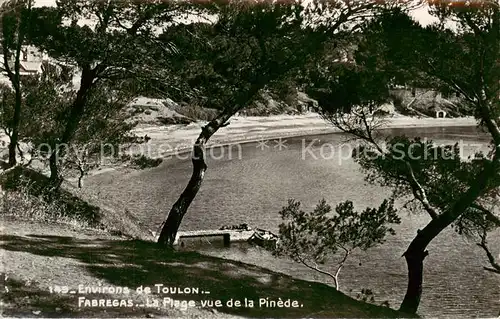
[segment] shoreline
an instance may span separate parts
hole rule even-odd
[[[269,139],[292,138],[319,135],[341,133],[339,129],[334,127],[316,114],[307,114],[305,115],[281,115],[266,117],[235,117],[230,125],[216,132],[206,145],[208,147],[222,147],[236,144],[253,143],[263,140]],[[183,154],[190,151],[199,134],[201,129],[206,123],[198,122],[187,125],[174,125],[165,127],[147,126],[133,130],[138,135],[149,135],[152,139],[148,148],[154,148],[158,145],[169,145],[169,150],[158,152],[157,157],[165,158],[175,154]],[[477,122],[473,117],[455,118],[419,118],[400,116],[388,119],[381,130],[388,129],[442,127],[476,126]]]
[[[317,114],[310,113],[302,115],[278,115],[266,117],[249,117],[237,116],[230,120],[230,124],[216,132],[206,145],[207,148],[214,147],[224,147],[239,144],[253,143],[269,139],[292,138],[329,134],[342,133],[339,129],[335,128]],[[152,139],[146,144],[136,145],[140,152],[126,151],[131,155],[142,154],[150,158],[159,158],[166,159],[174,155],[182,155],[190,152],[195,141],[206,122],[198,122],[187,125],[171,125],[167,126],[147,125],[140,126],[134,129],[133,133],[139,136],[148,136]],[[477,122],[473,117],[453,118],[421,118],[402,116],[396,116],[388,119],[381,130],[388,129],[438,127],[476,126]],[[114,166],[104,167],[88,173],[88,177],[128,168],[127,165],[116,165]],[[69,178],[68,181],[76,181],[76,178]]]

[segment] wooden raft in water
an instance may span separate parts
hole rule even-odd
[[[246,241],[254,234],[254,230],[229,230],[208,230],[186,231],[182,231],[178,232],[175,240],[174,245],[181,243],[181,239],[186,238],[194,238],[217,237],[222,237],[223,239],[224,246],[229,246],[231,242]]]

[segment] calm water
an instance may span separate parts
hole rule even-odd
[[[387,190],[365,183],[358,165],[349,158],[350,150],[344,145],[346,138],[342,133],[312,137],[287,139],[281,149],[277,141],[269,141],[266,147],[255,143],[223,148],[215,148],[207,160],[209,166],[204,183],[183,222],[182,230],[217,229],[222,225],[246,223],[253,227],[258,227],[276,231],[280,222],[279,211],[289,198],[294,198],[302,202],[305,209],[311,208],[324,197],[332,206],[341,201],[352,200],[357,207],[378,206],[388,194]],[[481,270],[487,263],[483,252],[473,243],[455,234],[452,229],[447,229],[429,245],[429,255],[425,261],[424,293],[419,311],[421,315],[432,317],[496,317],[500,309],[500,276]],[[171,158],[155,169],[130,173],[126,175],[108,174],[90,177],[89,184],[97,185],[100,198],[105,198],[110,206],[129,210],[141,219],[144,226],[154,230],[160,225],[169,209],[185,186],[191,173],[191,163],[189,159]],[[396,309],[404,296],[407,274],[405,261],[401,256],[419,227],[423,227],[430,219],[425,215],[412,215],[402,212],[402,223],[396,227],[397,235],[388,239],[387,243],[366,253],[358,253],[352,256],[340,277],[341,291],[354,296],[363,288],[373,289],[376,302],[388,301]],[[309,280],[326,281],[326,278],[286,259],[277,259],[261,249],[244,245],[234,245],[229,250],[213,245],[207,245],[199,249],[209,254],[255,264]],[[465,155],[484,148],[488,138],[473,127],[459,128],[394,129],[384,132],[391,135],[402,134],[432,138],[439,143],[453,143],[462,139]],[[497,232],[490,240],[496,252],[500,252],[500,236]]]

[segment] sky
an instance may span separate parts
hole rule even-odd
[[[425,26],[434,22],[437,22],[438,20],[437,18],[433,16],[428,13],[428,6],[424,6],[419,8],[415,10],[412,10],[410,14],[412,15],[414,19],[420,23],[421,25]]]
[[[437,21],[437,19],[429,14],[427,10],[427,6],[425,6],[412,11],[411,14],[415,19],[417,21],[421,24],[425,26],[433,22]],[[56,1],[54,0],[35,0],[35,6],[54,6]],[[2,1],[4,0],[0,0],[0,4]]]

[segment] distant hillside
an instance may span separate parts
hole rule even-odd
[[[170,99],[156,99],[144,97],[137,97],[129,104],[126,110],[129,113],[131,122],[136,122],[140,124],[166,125],[171,124],[189,124],[195,120],[179,113],[175,110],[180,108],[175,102]]]
[[[443,111],[446,113],[446,117],[459,117],[471,115],[464,106],[462,97],[453,93],[446,95],[431,89],[414,88],[416,89],[395,89],[391,90],[391,97],[396,112],[404,115],[436,117],[438,111]]]
[[[218,114],[218,110],[206,108],[195,105],[190,105],[186,103],[177,103],[170,99],[160,99],[144,97],[137,97],[127,106],[126,111],[130,117],[129,121],[141,124],[163,125],[176,124],[188,124],[195,121],[208,121],[214,118]],[[268,94],[263,94],[262,98],[252,104],[251,106],[240,112],[241,115],[254,116],[264,116],[286,114],[302,114],[312,109],[316,102],[308,97],[305,93],[299,92],[293,101],[288,104],[274,99]]]
[[[389,102],[380,107],[377,115],[402,115],[437,118],[437,111],[445,111],[445,117],[459,117],[471,115],[463,105],[462,97],[452,94],[447,96],[430,89],[402,89],[391,89]],[[139,124],[163,125],[178,124],[188,124],[195,121],[208,121],[212,119],[218,114],[218,110],[205,108],[185,103],[177,103],[170,99],[158,99],[143,97],[138,97],[128,105],[127,111],[130,115],[130,120]],[[315,109],[317,102],[302,92],[298,92],[288,102],[278,101],[269,94],[264,93],[261,98],[239,113],[240,115],[253,116],[265,116],[285,114],[291,115],[302,114]]]
[[[286,102],[275,100],[271,95],[266,93],[262,94],[262,98],[254,102],[251,106],[239,113],[243,115],[254,116],[262,116],[286,114],[291,115],[298,114],[302,114],[313,109],[317,102],[309,97],[304,93],[299,91]]]

